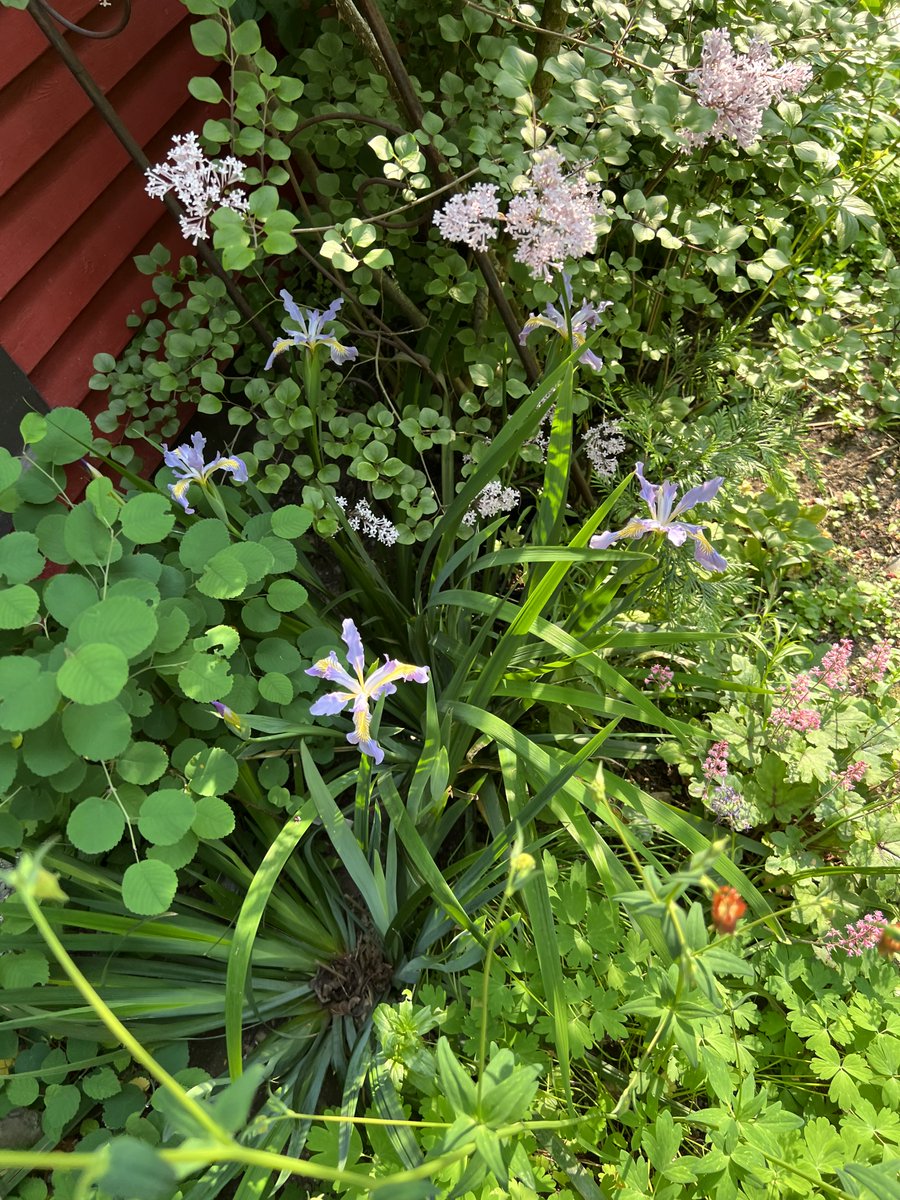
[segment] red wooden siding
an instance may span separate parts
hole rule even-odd
[[[146,197],[142,175],[28,14],[0,7],[0,314],[0,345],[28,376],[50,406],[84,404],[93,355],[99,351],[120,352],[132,335],[124,318],[152,294],[147,278],[138,273],[130,259],[161,240],[177,256],[192,250],[160,201]],[[67,31],[64,35],[153,163],[164,158],[173,134],[200,128],[207,114],[186,92],[190,76],[207,72],[203,60],[194,52],[189,35],[190,16],[179,0],[134,0],[132,19],[122,32],[107,40],[91,40]],[[117,18],[117,3],[105,9],[94,0],[57,0],[56,7],[68,18],[98,29]]]

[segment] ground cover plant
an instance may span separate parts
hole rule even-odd
[[[95,426],[70,409],[25,419],[21,460],[0,453],[0,506],[14,525],[0,543],[0,852],[9,866],[0,927],[2,1195],[161,1200],[382,1194],[387,1198],[885,1198],[899,1194],[898,662],[886,598],[822,600],[837,570],[803,452],[811,403],[845,428],[894,420],[896,42],[893,9],[798,3],[750,8],[674,3],[533,10],[470,2],[436,15],[404,0],[309,13],[276,0],[184,0],[209,71],[189,87],[215,114],[147,173],[147,192],[179,199],[187,241],[211,240],[229,282],[158,248],[137,262],[154,287],[124,355],[97,354],[91,386],[108,397]]]

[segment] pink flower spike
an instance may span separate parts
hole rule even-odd
[[[888,923],[880,909],[864,916],[857,921],[848,925],[841,931],[832,928],[825,936],[825,941],[829,944],[829,948],[840,948],[850,957],[859,957],[867,950],[877,946]]]

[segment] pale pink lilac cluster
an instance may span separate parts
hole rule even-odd
[[[718,821],[728,825],[736,831],[746,831],[753,827],[752,811],[745,798],[734,787],[723,784],[716,787],[705,797],[705,802]]]
[[[492,480],[481,491],[463,518],[463,523],[470,526],[475,526],[478,518],[487,519],[512,511],[518,504],[520,500],[520,493],[518,489],[504,486],[499,480]]]
[[[399,535],[397,528],[386,518],[378,516],[372,509],[368,501],[364,498],[358,501],[354,507],[348,511],[346,499],[337,495],[334,500],[346,513],[348,523],[351,529],[362,534],[387,546],[392,546],[397,542]]]
[[[459,193],[451,197],[442,208],[435,213],[434,222],[445,240],[461,242],[478,251],[487,251],[488,241],[496,235],[496,223],[499,218],[498,189],[496,185],[478,183],[464,193]]]
[[[602,479],[610,478],[617,471],[619,458],[626,448],[626,440],[620,435],[621,422],[603,420],[598,424],[588,428],[583,437],[582,448],[596,475]]]
[[[535,278],[550,280],[553,270],[561,270],[567,259],[578,260],[594,252],[597,237],[596,220],[605,212],[596,186],[588,183],[583,173],[563,174],[564,161],[558,151],[547,147],[534,155],[530,185],[527,190],[510,201],[506,216],[507,229],[518,243],[514,258],[526,266]]]
[[[772,103],[803,90],[813,78],[809,65],[800,63],[775,66],[770,45],[761,39],[752,39],[745,54],[736,54],[731,43],[731,34],[726,28],[704,32],[700,67],[688,76],[688,82],[695,87],[698,103],[716,112],[716,120],[710,129],[703,133],[689,132],[685,135],[689,145],[699,145],[711,140],[733,139],[742,149],[749,149],[757,140],[761,131],[763,115]]]
[[[711,745],[703,765],[703,774],[706,781],[723,780],[728,772],[729,743],[723,740]]]
[[[842,788],[849,791],[854,790],[856,786],[865,776],[868,770],[868,763],[860,760],[848,766],[842,773],[836,775],[835,779],[838,785]]]
[[[877,910],[849,924],[841,931],[832,928],[825,936],[829,949],[837,948],[843,950],[848,956],[859,957],[867,950],[877,947],[888,923],[881,911]]]
[[[555,148],[545,148],[534,153],[528,188],[510,201],[504,218],[500,213],[496,186],[482,183],[454,196],[435,214],[434,221],[445,240],[461,242],[478,251],[484,251],[495,232],[495,222],[503,219],[516,244],[515,259],[527,266],[535,278],[549,281],[554,270],[561,270],[568,259],[578,260],[594,251],[597,237],[596,220],[605,211],[596,185],[588,183],[582,171],[565,175],[562,155]]]
[[[666,690],[671,686],[674,679],[674,671],[668,666],[661,663],[654,663],[644,680],[644,686],[653,687],[661,692]]]
[[[208,218],[217,208],[226,207],[242,215],[247,212],[248,198],[244,192],[234,189],[245,180],[246,166],[236,158],[228,156],[220,160],[210,160],[200,147],[196,134],[192,132],[183,135],[176,135],[166,160],[146,170],[147,181],[146,190],[151,197],[161,198],[172,190],[185,211],[180,220],[183,236],[195,244],[208,237]]]

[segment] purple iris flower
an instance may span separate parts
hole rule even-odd
[[[270,369],[275,357],[292,347],[303,347],[314,353],[319,345],[328,346],[333,364],[337,365],[354,360],[358,354],[358,349],[343,345],[333,334],[326,331],[325,327],[334,321],[343,303],[343,298],[337,298],[324,312],[316,309],[301,309],[287,290],[283,288],[280,293],[288,317],[298,329],[293,329],[284,324],[284,330],[288,337],[274,340],[272,351],[265,365],[266,370]]]
[[[563,272],[563,282],[568,310],[570,314],[572,343],[576,349],[585,343],[587,329],[595,327],[599,322],[601,313],[611,306],[611,302],[603,301],[597,306],[590,303],[583,304],[578,310],[573,312],[573,295],[570,275]],[[565,314],[552,303],[548,303],[543,314],[532,314],[524,324],[519,339],[521,345],[525,344],[532,333],[539,328],[548,328],[554,331],[565,341],[569,341],[569,327]],[[587,348],[580,357],[579,361],[597,372],[603,368],[603,360]]]
[[[196,511],[188,505],[187,492],[190,485],[195,482],[205,489],[208,485],[211,474],[220,469],[229,472],[237,483],[247,482],[248,474],[246,465],[240,457],[216,455],[209,463],[204,462],[205,437],[198,432],[193,435],[190,444],[184,444],[170,451],[166,445],[162,446],[165,465],[171,468],[176,476],[176,483],[168,485],[173,499],[183,506],[188,515]]]
[[[638,539],[649,533],[662,533],[674,546],[681,546],[689,536],[695,543],[694,555],[697,562],[709,571],[720,572],[727,569],[726,560],[716,552],[702,531],[701,526],[684,522],[676,519],[696,505],[713,499],[724,481],[724,477],[717,477],[687,491],[677,505],[678,484],[669,481],[656,485],[649,483],[643,475],[643,462],[638,462],[635,467],[635,473],[639,481],[641,494],[650,512],[650,518],[635,517],[623,528],[614,532],[605,532],[591,538],[589,545],[595,549],[605,549],[622,538]]]
[[[355,678],[340,664],[334,651],[307,670],[307,674],[340,684],[343,690],[325,694],[309,708],[312,716],[337,714],[352,704],[354,731],[347,735],[347,742],[358,745],[361,752],[373,758],[376,765],[382,763],[384,752],[371,736],[369,703],[396,692],[395,681],[413,681],[426,684],[429,679],[429,669],[387,659],[383,665],[372,670],[367,678],[364,674],[365,652],[357,629],[352,619],[343,621],[341,636],[347,647],[347,659],[355,674]]]

